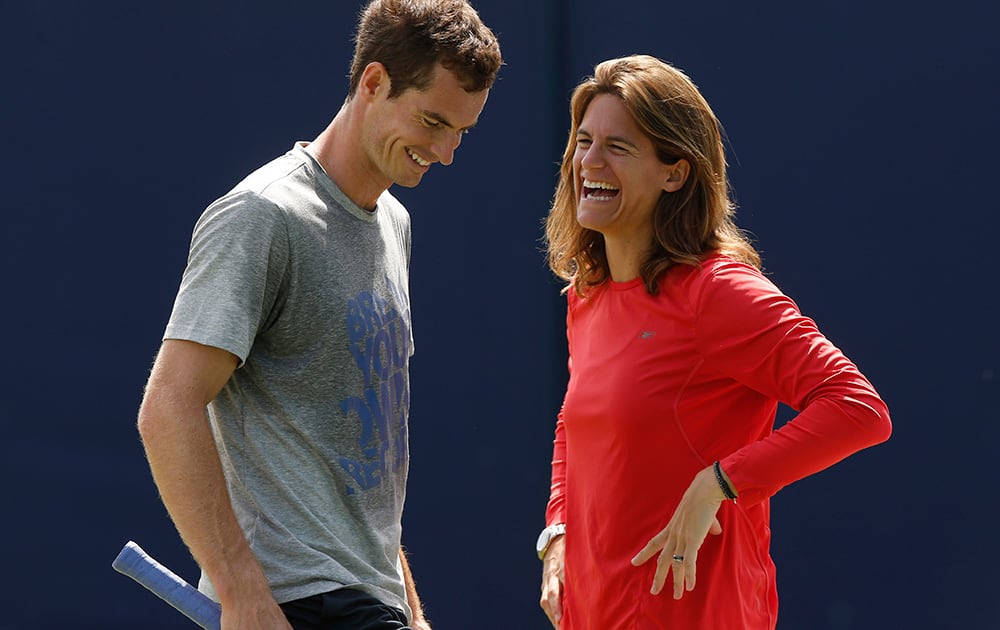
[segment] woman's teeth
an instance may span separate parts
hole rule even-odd
[[[612,184],[602,182],[598,182],[584,179],[583,183],[584,193],[584,198],[601,201],[605,201],[613,199],[618,193],[620,189]]]

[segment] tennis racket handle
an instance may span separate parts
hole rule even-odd
[[[219,630],[221,622],[221,606],[212,600],[144,552],[135,542],[129,540],[112,564],[113,568],[123,574],[129,576],[203,628],[210,630]]]

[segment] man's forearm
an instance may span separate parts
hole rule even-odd
[[[240,583],[257,574],[263,581],[263,573],[252,553],[233,511],[211,430],[203,408],[186,409],[181,405],[147,401],[141,408],[139,426],[152,474],[163,501],[178,531],[201,568],[207,573],[222,601],[238,596],[233,591],[241,587]]]
[[[425,621],[423,608],[415,587],[415,583],[407,560],[403,549],[400,548],[399,553],[407,599],[413,615],[413,619],[409,620],[413,623]]]
[[[222,605],[221,625],[223,629],[260,627],[291,628],[272,594],[262,568],[252,552],[233,510],[215,442],[205,408],[218,394],[236,368],[237,358],[224,350],[182,340],[166,340],[154,365],[139,414],[138,426],[153,476],[165,505],[179,532],[199,565],[211,581]]]
[[[225,351],[189,342],[167,340],[161,348],[151,374],[139,413],[138,426],[152,474],[164,503],[181,536],[200,566],[209,577],[223,604],[241,599],[241,592],[249,588],[255,596],[268,587],[262,570],[253,555],[233,511],[215,442],[206,413],[206,406],[218,393],[235,368],[237,359]]]

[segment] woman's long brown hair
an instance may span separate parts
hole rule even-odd
[[[735,207],[730,198],[720,123],[705,99],[687,76],[665,62],[650,56],[637,55],[602,62],[595,67],[594,75],[577,86],[571,99],[571,127],[553,204],[546,221],[546,240],[550,269],[583,296],[588,288],[602,283],[611,276],[601,233],[581,227],[576,217],[578,199],[573,173],[573,162],[578,128],[587,108],[597,94],[610,94],[619,98],[642,130],[654,143],[659,159],[668,165],[685,158],[692,168],[687,180],[678,192],[662,192],[653,215],[653,238],[639,272],[649,294],[658,293],[658,280],[666,269],[677,264],[698,265],[705,253],[719,251],[760,269],[760,257],[745,235],[734,223]]]

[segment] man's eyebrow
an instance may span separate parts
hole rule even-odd
[[[450,128],[455,129],[457,128],[448,121],[444,115],[428,110],[421,110],[420,114]],[[476,123],[471,125],[458,130],[460,131],[467,131],[473,128]]]

